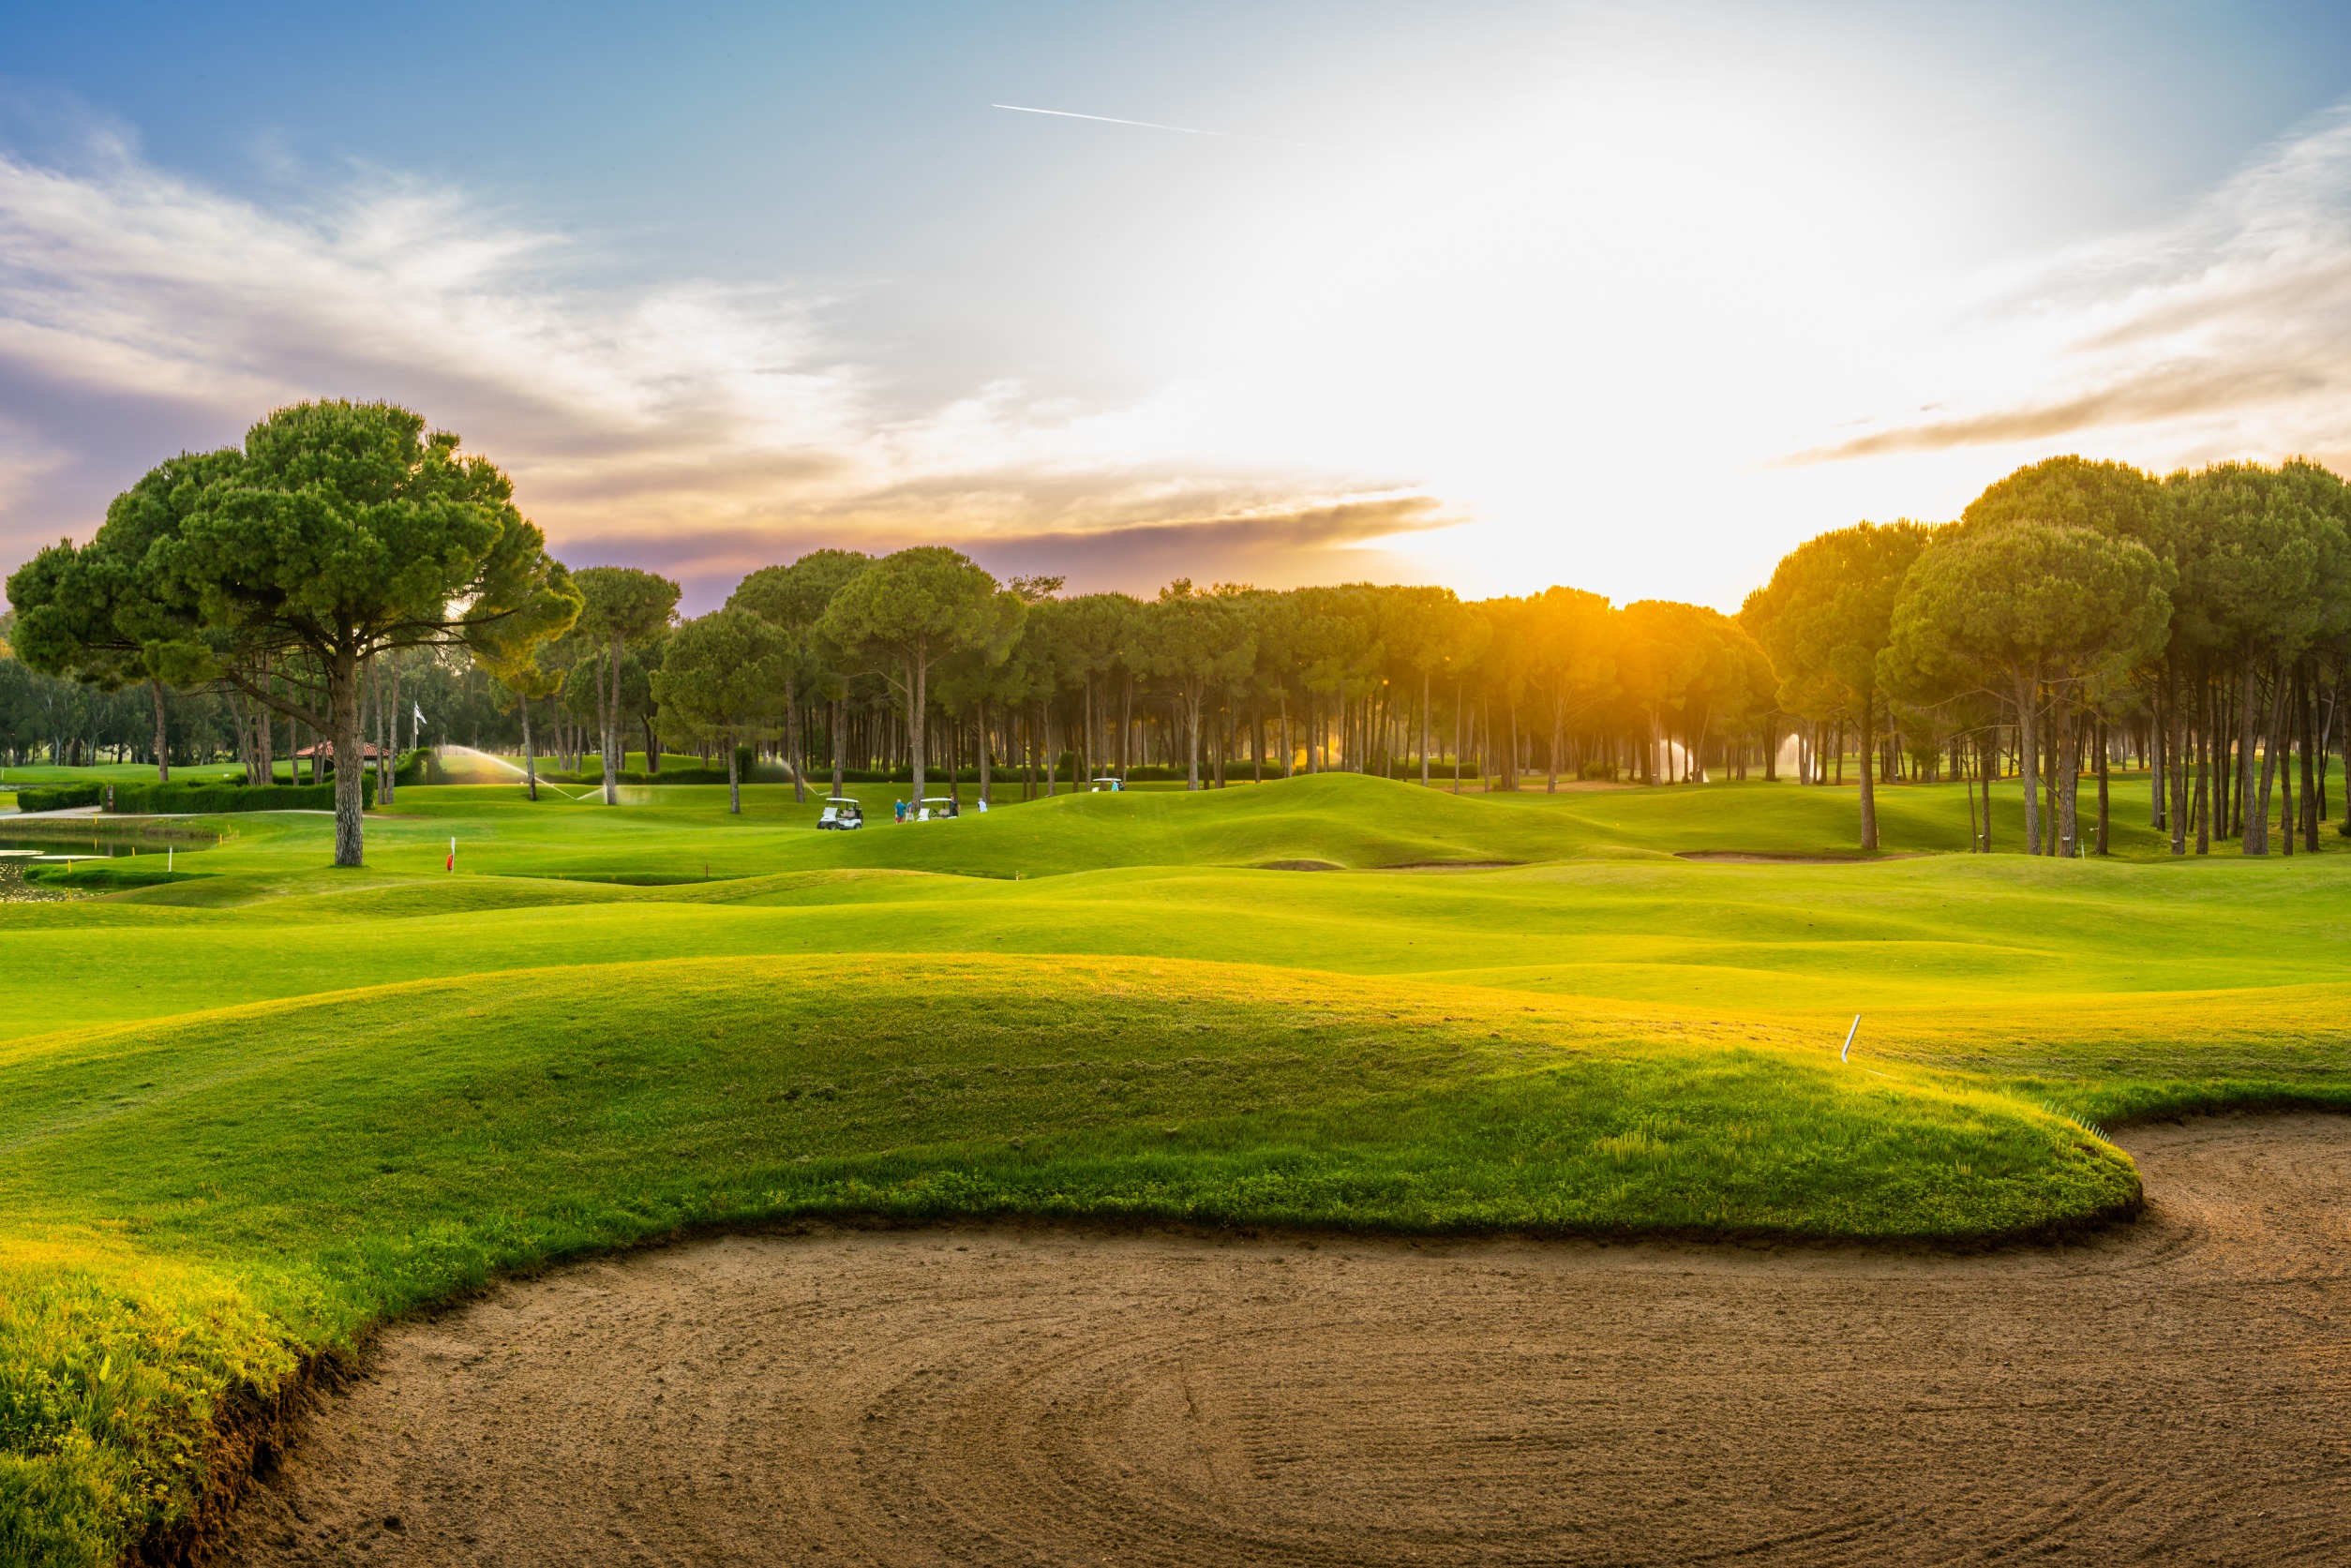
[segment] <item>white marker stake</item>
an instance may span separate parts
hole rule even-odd
[[[1856,1014],[1845,1040],[1840,1055],[1840,1062],[1849,1062],[1850,1047],[1857,1033],[1862,1015]]]

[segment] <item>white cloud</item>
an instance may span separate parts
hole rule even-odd
[[[2224,455],[2351,458],[2351,114],[2337,112],[2266,152],[2170,223],[1988,266],[1959,239],[1995,223],[1999,182],[1956,161],[1965,136],[1910,142],[1884,103],[1850,103],[1780,60],[1759,73],[1733,40],[1704,60],[1628,22],[1625,40],[1494,102],[1461,106],[1358,155],[1202,164],[1198,189],[1120,217],[1133,254],[1087,270],[1089,337],[1064,361],[1140,391],[1118,399],[1050,396],[1005,377],[917,407],[838,336],[816,291],[685,280],[615,287],[616,257],[432,186],[376,174],[309,208],[265,208],[165,172],[115,145],[70,170],[0,157],[0,561],[94,520],[105,499],[177,444],[219,444],[274,404],[316,396],[388,396],[417,407],[513,471],[526,507],[576,560],[643,560],[708,584],[812,545],[953,541],[1032,571],[1064,549],[1083,582],[1146,587],[1193,546],[1195,578],[1421,575],[1480,593],[1572,582],[1625,598],[1661,595],[1731,605],[1798,539],[1865,516],[1949,516],[2010,466],[2072,447],[2162,468]],[[1039,245],[1098,213],[1039,208]],[[928,297],[982,311],[985,294]]]
[[[2161,468],[2240,456],[2315,455],[2340,465],[2351,456],[2351,112],[2340,109],[2262,155],[2170,224],[2075,247],[2045,262],[1990,279],[1937,373],[1966,391],[1926,413],[1879,418],[1806,455],[1827,459],[1969,448],[2037,450],[2082,441]]]
[[[981,386],[938,409],[907,411],[823,337],[810,301],[787,289],[745,290],[690,280],[626,290],[586,281],[605,259],[561,236],[517,227],[453,192],[382,177],[308,212],[272,212],[157,170],[116,144],[74,172],[0,157],[0,362],[15,383],[14,412],[43,397],[82,406],[82,419],[23,420],[16,442],[0,441],[0,486],[28,497],[64,470],[95,407],[161,404],[228,439],[272,406],[316,396],[385,396],[415,407],[509,469],[526,508],[562,546],[616,555],[645,545],[712,575],[760,563],[774,543],[971,542],[1289,512],[1350,500],[1348,484],[1196,460],[1165,443],[1146,412],[1042,402],[1010,380]],[[53,531],[37,502],[11,508],[7,552],[19,556]],[[163,453],[123,454],[109,494]]]

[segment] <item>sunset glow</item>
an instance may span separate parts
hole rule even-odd
[[[566,560],[663,569],[709,605],[744,571],[823,545],[958,544],[996,571],[1062,570],[1076,587],[1147,589],[1176,575],[1267,584],[1408,576],[1485,594],[1568,582],[1624,600],[1660,592],[1730,606],[1795,540],[1862,517],[1941,519],[2017,463],[2074,449],[2162,470],[2227,455],[2351,462],[2351,126],[2341,22],[2280,7],[2229,31],[2192,7],[2146,37],[2124,7],[1921,12],[1897,24],[1862,7],[1188,10],[1183,19],[1023,9],[986,28],[954,13],[906,10],[887,25],[737,12],[666,31],[610,17],[531,54],[523,20],[492,22],[407,127],[391,122],[399,56],[331,64],[332,29],[285,34],[275,53],[241,62],[158,14],[106,81],[80,73],[73,20],[39,22],[14,65],[0,175],[0,568],[61,534],[86,538],[109,499],[164,449],[225,444],[272,406],[322,394],[404,400],[501,460]]]

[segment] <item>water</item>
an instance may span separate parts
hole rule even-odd
[[[99,858],[165,856],[168,850],[183,856],[214,847],[214,841],[208,839],[174,840],[165,843],[113,838],[21,837],[0,837],[0,859],[23,859],[37,856],[58,856]]]
[[[530,776],[521,766],[507,759],[461,745],[445,745],[435,749],[438,754],[457,764],[448,769],[454,774],[487,770],[508,777],[516,784],[526,784]],[[600,799],[600,792],[592,788],[580,794],[557,786],[541,778],[539,789],[571,800]]]
[[[157,867],[174,865],[177,858],[215,847],[213,840],[174,840],[165,843],[82,838],[17,837],[0,837],[0,903],[52,902],[82,895],[66,886],[27,883],[23,871],[29,863],[47,866],[96,859],[127,859],[135,856]]]

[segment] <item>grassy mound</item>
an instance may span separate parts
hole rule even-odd
[[[1194,793],[1152,789],[1016,801],[1000,786],[996,810],[947,822],[900,826],[890,823],[890,801],[904,786],[854,785],[873,825],[857,834],[816,832],[818,799],[797,804],[784,784],[746,787],[744,814],[729,815],[725,786],[624,787],[620,807],[548,792],[533,804],[517,785],[403,787],[393,809],[369,817],[368,865],[379,873],[438,873],[456,836],[462,873],[507,875],[712,879],[839,867],[906,869],[1009,880],[1133,866],[1249,866],[1313,861],[1355,869],[1459,861],[1543,862],[1597,857],[1664,856],[1691,851],[1837,855],[1854,852],[1856,790],[1752,784],[1548,794],[1465,796],[1354,774],[1327,774]],[[311,874],[327,860],[328,824],[298,814],[254,814],[204,819],[199,826],[229,835],[216,859],[219,871]],[[1964,851],[1969,837],[1968,799],[1958,785],[1890,786],[1879,794],[1882,837],[1888,851]],[[2147,784],[2139,779],[2117,786],[2114,830],[2118,855],[2152,859],[2161,844],[2145,826]],[[2013,784],[1998,792],[1998,845],[2011,852],[2022,846],[2022,796]]]
[[[617,964],[401,984],[0,1047],[0,1248],[11,1261],[0,1296],[0,1556],[101,1562],[128,1542],[187,1519],[222,1460],[205,1441],[227,1404],[264,1400],[303,1356],[348,1344],[369,1324],[515,1268],[677,1230],[832,1213],[924,1217],[1014,1214],[1398,1230],[1985,1238],[2076,1223],[2134,1204],[2138,1181],[2124,1157],[2053,1113],[1924,1072],[1861,1070],[1789,1030],[1610,1014],[1544,997],[1160,960],[861,957]]]

